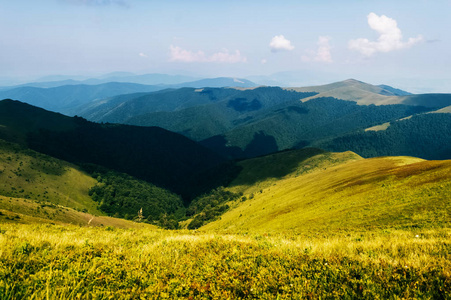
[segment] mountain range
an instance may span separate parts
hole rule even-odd
[[[4,87],[0,89],[0,99],[16,99],[48,110],[62,113],[68,115],[75,115],[81,110],[80,106],[102,99],[119,95],[146,92],[150,92],[168,89],[174,89],[184,87],[200,88],[205,87],[255,87],[256,84],[245,79],[229,78],[225,77],[204,79],[187,82],[179,82],[190,77],[176,76],[172,76],[160,74],[149,74],[138,76],[111,76],[100,79],[92,79],[81,81],[69,80],[33,83],[12,87]]]
[[[167,228],[182,226],[222,229],[238,224],[240,228],[265,228],[258,219],[279,222],[273,215],[288,216],[286,207],[268,210],[269,215],[253,213],[238,204],[255,198],[257,207],[265,207],[259,200],[269,204],[274,195],[293,204],[300,193],[307,195],[302,182],[318,182],[318,188],[330,181],[336,182],[328,191],[347,191],[347,197],[367,181],[360,182],[351,174],[361,174],[365,180],[378,183],[369,189],[370,193],[383,194],[382,184],[404,185],[403,173],[413,174],[419,180],[436,169],[441,171],[434,183],[443,186],[449,166],[423,160],[451,159],[451,94],[413,94],[388,86],[376,86],[351,79],[326,85],[298,88],[262,87],[181,87],[152,91],[152,86],[123,83],[45,88],[20,87],[16,92],[29,90],[29,94],[17,94],[21,99],[29,97],[40,103],[73,111],[74,118],[15,100],[0,100],[0,177],[4,178],[0,187],[0,199],[12,198],[0,205],[9,219],[23,205],[32,216],[40,206],[39,218],[61,222],[69,212],[74,223],[83,224],[90,214],[131,218],[143,207],[146,221]],[[323,202],[318,190],[299,205],[305,209],[312,201],[323,207],[332,204]],[[288,186],[300,186],[293,197],[283,196]],[[303,229],[310,219],[306,218],[303,224],[286,224]],[[419,183],[417,193],[423,193],[428,187]],[[373,214],[379,223],[389,221]],[[77,184],[68,188],[69,180],[77,180]],[[396,175],[396,179],[386,180],[391,173]],[[50,100],[58,97],[62,99],[58,104]],[[364,159],[377,156],[391,156],[387,158]],[[352,208],[353,203],[343,203],[344,207]],[[381,202],[381,211],[389,204]],[[60,211],[58,204],[69,209]],[[240,220],[237,212],[247,217]],[[443,212],[432,209],[437,216]],[[327,214],[321,217],[323,221],[329,218]],[[220,216],[229,210],[222,221]],[[223,82],[237,82],[231,78]]]
[[[432,159],[447,158],[448,149],[446,143],[449,137],[448,124],[450,115],[429,115],[416,118],[418,114],[435,111],[446,112],[445,108],[451,105],[451,94],[422,94],[416,95],[388,86],[375,86],[352,79],[343,81],[321,86],[298,88],[260,87],[243,89],[231,88],[205,88],[201,89],[185,88],[147,93],[122,95],[91,102],[79,107],[79,115],[96,122],[108,122],[144,126],[157,126],[182,134],[227,157],[234,158],[247,158],[287,149],[309,146],[318,147],[333,151],[353,150],[366,157],[382,155],[415,155]],[[386,135],[385,140],[396,140],[399,145],[386,144],[379,146],[363,146],[358,140],[360,135]],[[388,122],[405,125],[412,138],[400,138],[402,133],[395,130],[395,126],[384,132],[364,131],[367,129]],[[415,135],[415,128],[425,120],[432,120],[427,127],[423,127],[422,132]],[[429,139],[429,134],[436,132],[443,133],[443,139]],[[428,156],[416,146],[420,144],[429,145]],[[340,146],[347,136],[346,146]],[[407,121],[406,117],[413,117]]]

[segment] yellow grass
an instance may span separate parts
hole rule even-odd
[[[201,228],[206,231],[258,232],[262,233],[275,232],[328,232],[399,226],[441,227],[450,225],[451,193],[451,161],[425,161],[416,158],[402,157],[389,157],[353,161],[326,168],[317,168],[316,171],[298,176],[290,176],[274,182],[253,195],[250,199],[243,202],[235,203],[235,207],[223,215],[220,219]]]
[[[334,235],[309,235],[277,234],[273,235],[245,234],[227,234],[139,229],[128,230],[41,225],[37,226],[2,224],[0,228],[0,295],[7,299],[211,299],[309,299],[330,298],[334,299],[443,298],[451,286],[451,266],[449,256],[451,231],[447,229],[386,230]]]

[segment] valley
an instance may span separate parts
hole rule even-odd
[[[160,89],[136,83],[99,83],[85,86],[15,87],[13,95],[31,99],[0,100],[0,294],[4,299],[153,298],[169,299],[256,298],[260,299],[327,298],[446,298],[451,286],[450,264],[451,180],[451,94],[413,94],[385,85],[375,86],[355,80],[347,80],[328,85],[302,88],[263,87],[240,79],[244,86],[232,87],[226,85],[236,79],[200,80],[182,87],[173,82],[171,87]],[[70,90],[68,96],[56,104],[52,99]],[[223,86],[201,86],[213,82]]]

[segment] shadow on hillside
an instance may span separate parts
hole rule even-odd
[[[316,148],[303,148],[305,149],[293,150],[288,150],[256,158],[243,161],[239,163],[243,168],[231,185],[231,186],[246,185],[252,185],[258,182],[264,181],[270,178],[279,179],[297,170],[302,163],[303,162],[308,159],[319,154],[327,153],[326,151]],[[316,167],[313,165],[306,165],[302,168],[307,171]]]

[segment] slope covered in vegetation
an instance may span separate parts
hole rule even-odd
[[[203,230],[221,230],[243,232],[314,232],[319,230],[338,231],[349,231],[357,228],[426,227],[446,227],[450,225],[450,216],[451,161],[424,161],[420,159],[408,157],[387,157],[368,159],[360,159],[347,155],[349,159],[335,165],[324,164],[309,172],[303,172],[310,165],[307,161],[299,166],[289,175],[277,180],[263,181],[260,190],[256,190],[254,185],[242,187],[245,180],[241,179],[237,186],[244,191],[247,201],[231,204],[234,208],[222,215],[221,219],[203,226]],[[317,161],[325,161],[314,155]]]
[[[253,234],[243,235],[161,231],[145,229],[123,230],[108,228],[83,228],[77,227],[9,225],[2,224],[0,228],[0,295],[7,299],[78,299],[82,298],[147,299],[300,299],[389,299],[393,298],[418,299],[446,299],[451,288],[449,243],[451,235],[449,229],[426,230],[422,229],[373,231],[334,235],[327,231],[312,235],[269,235]]]

